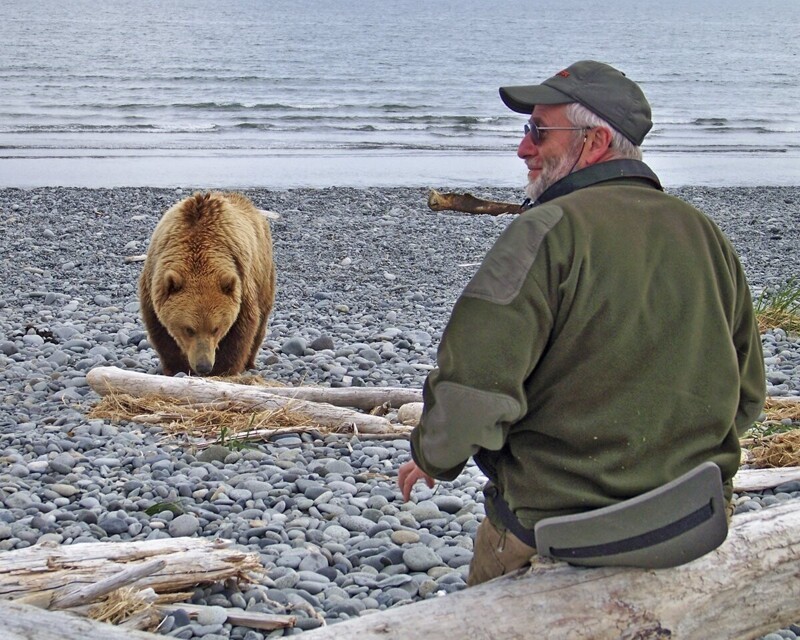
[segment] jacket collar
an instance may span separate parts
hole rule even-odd
[[[583,188],[611,180],[623,178],[632,178],[648,183],[654,188],[664,190],[657,176],[644,162],[630,159],[618,159],[599,163],[585,168],[568,175],[552,185],[542,193],[532,206],[541,204]]]

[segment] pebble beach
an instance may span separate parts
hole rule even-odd
[[[471,463],[457,480],[430,489],[418,482],[411,502],[403,502],[396,484],[397,467],[410,458],[408,439],[374,439],[312,432],[282,435],[246,448],[194,448],[157,426],[88,418],[99,397],[86,383],[87,371],[103,365],[144,373],[159,373],[158,356],[149,344],[139,314],[137,283],[142,264],[124,258],[145,253],[152,229],[167,208],[196,189],[180,189],[90,189],[72,188],[0,189],[0,398],[0,553],[48,541],[63,544],[199,536],[228,539],[260,556],[266,577],[261,585],[216,584],[195,589],[191,602],[213,607],[194,620],[177,604],[158,632],[171,637],[208,640],[255,640],[301,634],[306,630],[464,589],[475,532],[484,515],[481,474]],[[436,362],[436,351],[452,305],[484,255],[512,218],[429,211],[426,188],[328,188],[279,190],[243,189],[256,206],[279,214],[271,223],[278,280],[275,305],[254,375],[286,385],[420,387]],[[668,190],[700,208],[722,228],[740,254],[754,297],[800,276],[800,187],[683,187]],[[800,339],[776,328],[762,335],[769,396],[800,397]],[[297,615],[297,627],[267,632],[229,624],[217,607]],[[735,495],[737,514],[800,498],[800,481],[760,493]],[[519,189],[473,189],[480,198],[520,202]],[[800,638],[799,624],[769,633],[764,640]],[[155,506],[170,503],[181,507],[153,513]]]

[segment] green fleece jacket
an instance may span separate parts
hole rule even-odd
[[[455,479],[471,456],[504,497],[523,525],[531,529],[538,520],[607,506],[660,486],[709,459],[720,466],[729,499],[732,479],[740,463],[739,435],[753,424],[766,399],[763,354],[748,285],[734,249],[717,226],[699,210],[661,190],[655,175],[642,163],[630,160],[599,164],[569,176],[548,192],[557,196],[520,214],[498,239],[456,303],[438,349],[438,366],[425,381],[423,417],[411,435],[413,458],[424,471],[438,479]],[[490,499],[486,510],[496,523]]]

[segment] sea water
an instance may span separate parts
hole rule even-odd
[[[515,155],[525,117],[508,110],[498,98],[498,86],[540,82],[576,60],[591,58],[614,65],[640,84],[652,105],[654,126],[643,146],[645,158],[668,184],[764,185],[800,183],[800,58],[795,44],[800,34],[800,3],[796,0],[673,0],[661,2],[641,0],[252,0],[4,0],[0,58],[0,186],[239,186],[522,185],[525,169]]]

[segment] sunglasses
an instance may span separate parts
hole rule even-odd
[[[529,120],[524,126],[524,131],[526,136],[529,135],[534,145],[539,146],[542,142],[545,135],[541,132],[552,130],[587,130],[589,127],[543,127],[537,126],[535,122]]]

